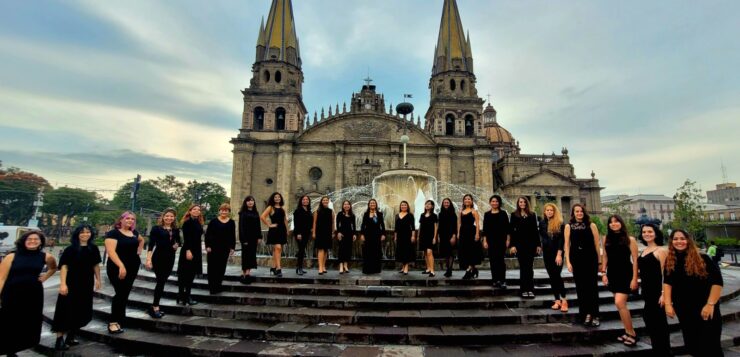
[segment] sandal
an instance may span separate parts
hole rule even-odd
[[[124,331],[120,326],[118,323],[109,323],[108,328],[108,332],[111,334],[119,334],[124,332]],[[112,327],[114,327],[117,329],[112,329]]]
[[[636,335],[635,336],[627,334],[625,334],[626,337],[624,338],[623,343],[626,346],[630,347],[634,347],[637,345],[638,339]]]
[[[560,310],[561,308],[561,304],[560,300],[556,300],[551,307],[552,310]]]
[[[568,304],[567,300],[563,300],[561,303],[561,306],[560,311],[563,312],[568,312]]]
[[[624,342],[630,335],[626,333],[624,333],[624,334],[618,337],[617,336],[617,341],[622,342]]]
[[[586,315],[585,319],[583,324],[586,326],[591,326],[592,322],[592,317],[589,313],[589,315]]]

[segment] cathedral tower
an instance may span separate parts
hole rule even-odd
[[[299,44],[296,31],[291,0],[273,0],[266,24],[263,20],[260,26],[256,48],[256,56],[249,88],[244,90],[244,108],[242,120],[242,129],[246,131],[291,132],[297,133],[303,130],[306,110],[302,100],[302,90],[303,76]]]
[[[472,53],[469,35],[465,36],[457,5],[456,0],[445,0],[440,26],[438,40],[435,50],[431,78],[429,82],[430,94],[430,107],[425,115],[426,121],[426,130],[435,137],[477,137],[485,135],[481,113],[483,101],[478,95],[476,87],[476,78],[474,74]]]

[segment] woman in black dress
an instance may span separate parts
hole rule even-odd
[[[438,234],[439,244],[439,256],[445,259],[445,263],[446,271],[444,275],[447,278],[451,277],[455,253],[453,251],[457,244],[457,216],[454,209],[454,206],[449,198],[445,198],[442,202],[439,214]]]
[[[520,273],[520,296],[524,298],[535,298],[534,290],[533,267],[534,257],[541,254],[541,243],[539,237],[537,217],[531,210],[529,202],[524,196],[517,199],[517,209],[511,214],[511,247],[510,251],[512,255],[516,255],[518,260]]]
[[[166,283],[173,270],[176,252],[180,245],[181,239],[179,230],[176,224],[176,211],[168,207],[159,218],[158,225],[153,227],[150,232],[147,256],[145,267],[155,272],[156,282],[152,306],[147,313],[153,318],[161,318],[164,314],[159,307],[159,303]]]
[[[399,212],[396,216],[394,234],[394,241],[396,245],[396,261],[402,264],[401,270],[398,272],[406,275],[408,274],[409,264],[415,260],[416,256],[414,245],[416,240],[415,235],[416,231],[415,226],[415,222],[413,214],[409,210],[409,204],[405,201],[401,201],[399,208]]]
[[[423,252],[426,264],[426,270],[423,274],[428,274],[430,278],[435,276],[434,267],[434,257],[433,252],[437,244],[438,224],[438,218],[434,211],[434,203],[431,199],[425,202],[424,211],[419,220],[419,229],[418,233],[419,241],[419,250]]]
[[[308,243],[312,236],[313,220],[313,214],[310,207],[311,203],[309,196],[305,195],[298,200],[299,204],[293,214],[293,221],[294,225],[293,236],[296,240],[297,246],[296,259],[297,257],[296,274],[299,275],[303,275],[307,273],[304,269],[304,262],[306,255],[306,248]]]
[[[262,239],[262,235],[260,219],[255,200],[253,196],[247,196],[244,200],[241,208],[239,212],[239,238],[241,245],[241,260],[242,274],[240,279],[241,283],[246,284],[250,283],[251,275],[251,269],[257,269],[257,261],[256,257],[257,251],[257,247],[260,243]]]
[[[338,257],[340,274],[349,273],[348,263],[351,260],[353,244],[356,240],[356,219],[352,209],[352,205],[350,201],[346,200],[342,204],[342,210],[336,217],[337,240],[339,241],[338,248]]]
[[[360,238],[363,244],[362,248],[363,262],[363,274],[376,274],[381,272],[381,261],[383,256],[382,249],[382,245],[385,240],[385,232],[386,228],[384,222],[383,214],[378,209],[378,205],[376,199],[369,199],[366,212],[363,215],[360,231],[361,235]]]
[[[192,285],[196,275],[202,274],[202,240],[204,219],[199,205],[192,204],[181,220],[181,228],[183,235],[183,244],[181,248],[178,263],[178,284],[179,288],[178,303],[190,305],[196,305],[198,302],[192,299],[191,294]]]
[[[617,338],[627,346],[634,347],[637,343],[637,337],[633,326],[630,312],[627,306],[627,301],[629,294],[638,289],[638,268],[637,264],[638,250],[636,240],[628,234],[623,219],[617,215],[611,215],[608,220],[608,231],[604,241],[604,247],[605,253],[603,257],[601,271],[606,273],[602,275],[602,281],[614,295],[614,301],[625,329],[625,334]]]
[[[287,215],[284,209],[284,199],[280,193],[276,192],[269,197],[267,208],[263,212],[260,218],[263,223],[268,226],[267,243],[273,246],[272,266],[270,272],[278,277],[282,277],[281,262],[282,246],[287,244]],[[270,220],[268,221],[268,216]]]
[[[231,207],[227,202],[219,206],[219,216],[211,220],[208,225],[205,236],[205,244],[206,248],[208,265],[207,269],[209,290],[211,294],[217,294],[223,291],[223,282],[229,257],[234,254],[236,242],[236,223],[230,218],[231,212]]]
[[[550,308],[564,312],[568,312],[568,303],[566,299],[566,292],[561,274],[563,265],[564,240],[563,235],[564,228],[562,214],[556,205],[552,203],[546,203],[543,208],[544,213],[543,218],[539,223],[539,231],[543,249],[543,258],[546,270],[548,274],[555,301]]]
[[[600,240],[597,226],[591,222],[583,204],[576,203],[572,206],[570,222],[565,227],[564,236],[565,240],[564,245],[566,264],[569,272],[573,273],[578,301],[580,305],[579,314],[585,326],[595,327],[599,326],[598,280]]]
[[[478,271],[476,266],[482,263],[482,244],[480,240],[480,220],[479,213],[475,210],[472,195],[466,194],[463,198],[458,227],[459,247],[459,255],[460,267],[466,269],[466,272],[462,279],[467,280],[478,277]]]
[[[329,197],[325,196],[321,198],[319,206],[313,217],[313,238],[315,242],[315,248],[317,252],[319,275],[327,274],[326,263],[328,256],[328,252],[332,247],[332,236],[335,229],[334,224],[335,219],[333,210],[331,208],[331,203]]]
[[[108,258],[106,265],[108,278],[115,291],[111,306],[111,315],[108,327],[109,333],[116,334],[124,332],[119,323],[124,321],[126,316],[126,307],[131,290],[141,264],[140,255],[143,249],[144,239],[136,229],[136,217],[132,212],[126,211],[117,220],[112,230],[105,234],[105,246]]]
[[[498,195],[493,195],[489,198],[490,210],[484,214],[483,225],[483,231],[485,238],[483,242],[484,248],[488,250],[492,279],[492,283],[494,288],[506,289],[506,271],[505,256],[510,244],[510,223],[508,213],[501,209],[502,198]]]
[[[723,356],[720,339],[722,331],[722,317],[720,312],[719,305],[723,284],[723,280],[718,267],[714,264],[709,256],[700,253],[698,248],[687,232],[678,228],[671,233],[668,254],[665,265],[664,280],[664,298],[666,315],[671,318],[678,317],[686,348],[692,356]]]
[[[34,347],[39,343],[42,325],[42,311],[44,303],[43,283],[56,272],[56,261],[52,255],[43,251],[46,239],[43,233],[39,231],[31,231],[22,235],[16,242],[16,250],[5,257],[0,265],[0,326],[4,327],[0,336],[0,354],[15,356],[16,352]],[[44,265],[48,267],[47,273],[41,276]]]
[[[638,258],[638,265],[642,297],[644,302],[643,317],[647,331],[650,337],[653,352],[655,356],[670,356],[669,330],[663,303],[663,272],[667,251],[662,245],[664,240],[662,232],[658,227],[652,224],[647,224],[642,226],[639,238],[646,247]]]
[[[86,325],[92,320],[93,292],[101,288],[101,277],[100,268],[101,258],[99,248],[90,240],[94,235],[92,226],[83,223],[73,231],[71,238],[71,245],[63,251],[59,264],[61,272],[59,294],[57,299],[52,327],[52,331],[56,332],[56,338],[55,350],[65,350],[70,346],[79,344],[75,338],[78,330]],[[64,337],[65,332],[67,336],[65,341]]]

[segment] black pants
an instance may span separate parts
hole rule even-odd
[[[296,238],[297,248],[296,256],[297,260],[297,268],[304,268],[304,262],[306,255],[306,248],[309,239],[306,237],[310,237],[310,232],[309,234],[303,233],[305,234],[301,234],[302,239],[298,240]]]
[[[579,311],[580,316],[584,319],[586,315],[592,315],[592,317],[598,317],[599,311],[598,278],[598,259],[595,252],[589,253],[578,252],[578,254],[584,256],[571,256],[570,262],[573,268],[573,276],[576,287],[576,292],[578,300],[580,306]]]
[[[505,245],[495,246],[489,243],[488,255],[489,255],[490,264],[492,279],[492,283],[499,282],[505,282],[506,270],[505,257],[506,249]]]
[[[224,251],[212,249],[211,253],[208,253],[207,258],[208,265],[207,268],[209,291],[213,294],[222,291],[222,285],[224,278],[229,255],[229,250]]]
[[[684,343],[690,355],[697,357],[710,357],[723,356],[723,352],[721,346],[722,318],[719,309],[719,305],[715,305],[714,315],[712,320],[706,321],[701,318],[701,307],[696,307],[692,308],[686,307],[681,307],[674,299],[674,306],[682,332]]]
[[[643,288],[643,298],[645,302],[643,310],[643,317],[651,342],[653,352],[655,356],[671,356],[670,348],[669,332],[667,319],[664,308],[659,305],[658,302],[660,295],[660,291],[652,293],[646,293]]]
[[[563,266],[562,265],[557,265],[555,261],[556,253],[550,252],[546,252],[543,256],[545,266],[551,285],[552,292],[555,299],[556,300],[564,299],[566,296],[566,292],[561,274]]]
[[[534,274],[533,269],[534,255],[531,248],[523,249],[517,252],[517,257],[519,265],[520,275],[520,292],[534,292]]]
[[[179,269],[178,272],[178,277],[179,299],[182,301],[187,302],[190,297],[192,285],[195,278],[194,270],[189,269]]]
[[[139,267],[138,264],[131,264],[126,267],[126,275],[124,279],[118,279],[119,269],[117,265],[113,264],[107,264],[107,272],[109,280],[114,289],[115,294],[112,300],[111,311],[111,317],[110,322],[122,322],[126,316],[126,307],[130,293],[132,289],[133,283],[137,276]]]
[[[154,292],[153,306],[159,306],[159,303],[164,290],[165,285],[168,279],[171,274],[174,261],[174,256],[173,259],[168,261],[156,262],[154,264],[154,271],[156,278],[156,284]]]

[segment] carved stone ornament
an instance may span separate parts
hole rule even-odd
[[[345,137],[360,138],[377,138],[386,134],[389,130],[387,124],[383,123],[379,123],[373,120],[366,120],[364,121],[353,121],[349,123],[345,124]]]

